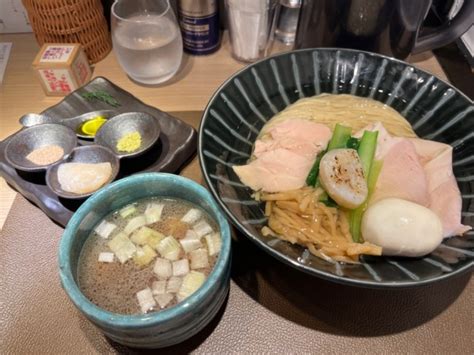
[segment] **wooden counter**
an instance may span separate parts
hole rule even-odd
[[[224,38],[223,45],[219,51],[212,55],[201,57],[194,57],[188,56],[184,58],[182,67],[176,77],[166,84],[155,86],[148,86],[140,85],[130,80],[118,64],[112,51],[103,61],[95,65],[93,76],[104,76],[119,86],[128,91],[146,103],[167,112],[180,111],[202,111],[215,90],[233,73],[244,66],[231,58],[228,41]],[[31,67],[33,60],[39,48],[32,34],[16,34],[12,35],[0,35],[0,42],[12,42],[13,46],[2,85],[0,87],[0,141],[21,128],[17,120],[24,114],[31,112],[38,113],[57,103],[61,98],[45,96],[37,79]],[[0,177],[0,229],[9,212],[16,193]],[[447,79],[436,59],[429,53],[410,58],[413,64],[442,78]]]

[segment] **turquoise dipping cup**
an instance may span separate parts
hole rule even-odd
[[[180,176],[162,173],[145,173],[127,177],[109,185],[92,195],[75,213],[66,227],[59,246],[59,270],[62,287],[77,308],[110,339],[124,345],[141,348],[157,348],[169,346],[184,341],[197,333],[207,325],[216,314],[224,302],[229,290],[231,252],[231,238],[229,224],[209,192],[205,188],[193,181]],[[168,309],[159,312],[141,315],[124,315],[112,313],[100,308],[88,300],[82,293],[77,284],[77,269],[79,256],[85,241],[95,226],[109,213],[137,200],[155,196],[177,198],[189,201],[203,208],[219,225],[222,241],[222,248],[216,264],[208,278],[199,290],[182,302]]]

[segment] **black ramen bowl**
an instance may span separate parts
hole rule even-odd
[[[231,166],[245,164],[251,154],[253,145],[261,128],[271,117],[299,99],[324,93],[339,94],[349,94],[374,99],[394,108],[411,123],[418,136],[450,144],[453,148],[453,168],[463,198],[462,215],[462,224],[474,226],[474,107],[472,101],[452,86],[428,73],[402,61],[362,51],[339,49],[306,49],[270,57],[246,67],[227,80],[212,97],[204,113],[199,132],[199,158],[205,179],[212,193],[233,223],[242,233],[260,247],[278,259],[302,271],[336,282],[368,287],[408,287],[426,284],[450,277],[472,269],[474,262],[474,232],[470,231],[464,236],[447,239],[431,254],[420,258],[364,257],[355,265],[328,262],[311,255],[305,248],[262,235],[260,231],[265,224],[264,205],[252,199],[252,191],[241,183]]]

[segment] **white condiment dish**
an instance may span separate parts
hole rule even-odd
[[[115,179],[119,171],[119,160],[115,154],[109,149],[105,147],[97,145],[92,145],[88,146],[83,146],[75,148],[69,155],[49,168],[48,169],[46,175],[46,184],[54,193],[61,197],[71,199],[82,199],[87,197],[94,193],[96,190],[86,193],[74,193],[64,190],[61,185],[58,178],[58,170],[61,164],[68,163],[81,163],[94,164],[108,162],[111,164],[112,171],[108,179],[101,187],[105,186]]]

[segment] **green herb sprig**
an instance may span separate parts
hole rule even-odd
[[[89,92],[85,93],[82,93],[81,96],[88,101],[100,101],[105,103],[113,107],[118,107],[122,105],[111,95],[107,92],[102,90],[98,90],[96,91]]]

